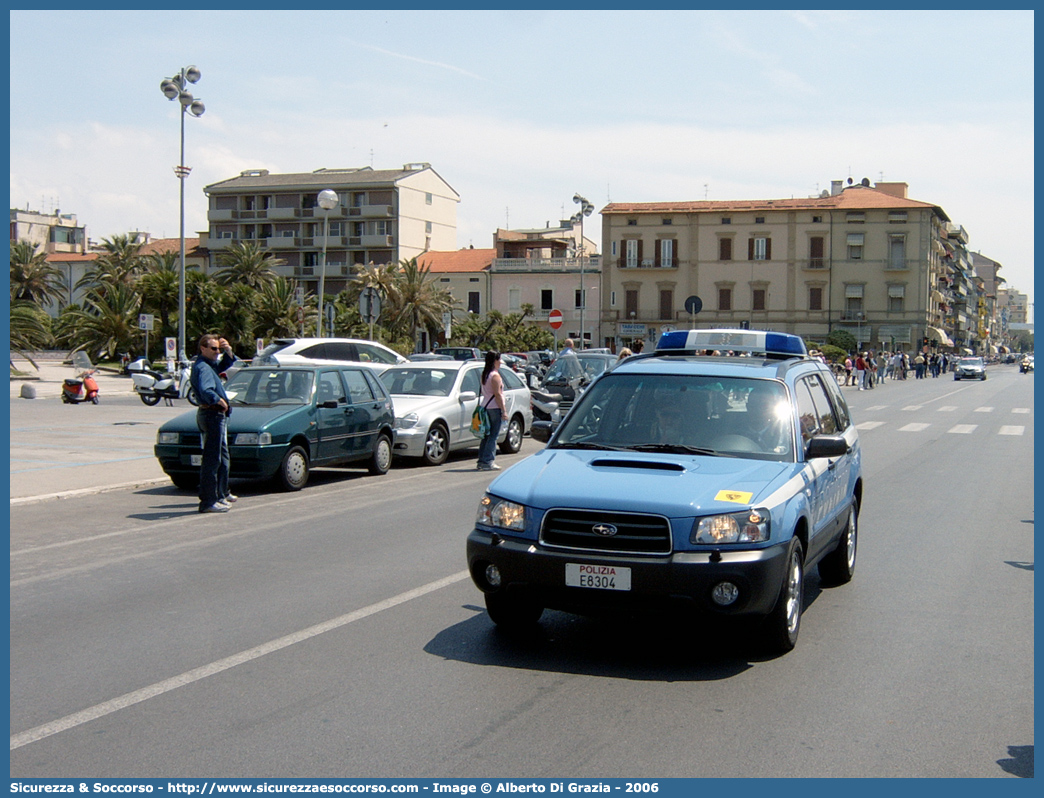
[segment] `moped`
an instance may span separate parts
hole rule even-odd
[[[75,404],[89,401],[95,405],[99,404],[99,387],[93,376],[95,369],[84,370],[77,378],[66,378],[63,383],[61,396],[63,403]]]
[[[162,373],[151,369],[146,358],[142,357],[128,365],[127,369],[132,378],[134,390],[146,406],[155,406],[164,398],[170,406],[173,399],[186,399],[196,407],[199,403],[195,391],[190,384],[190,364],[182,362],[173,372]]]

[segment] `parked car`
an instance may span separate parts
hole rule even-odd
[[[368,340],[343,338],[282,338],[275,340],[253,359],[252,365],[262,366],[293,365],[320,365],[326,363],[361,363],[378,372],[391,365],[408,362],[406,358],[382,344]]]
[[[987,380],[986,368],[982,357],[962,357],[955,365],[953,370],[954,380],[969,379]]]
[[[559,418],[565,415],[572,406],[579,394],[595,379],[615,364],[618,359],[616,355],[583,351],[563,355],[557,358],[547,371],[541,382],[540,392],[546,395],[560,394],[561,399],[557,404]],[[536,415],[543,421],[551,420],[551,415],[537,411]]]
[[[431,353],[414,353],[407,358],[411,362],[434,361],[450,361],[454,359],[447,355]]]
[[[483,359],[484,357],[482,350],[472,347],[438,347],[433,350],[433,353],[447,355],[455,360],[464,361],[474,359]]]
[[[392,400],[371,370],[362,365],[332,366],[246,367],[231,377],[226,385],[231,411],[227,422],[231,478],[272,479],[285,490],[298,491],[307,483],[311,467],[364,464],[372,474],[385,474],[390,468],[394,435],[394,416]],[[202,449],[195,409],[166,422],[159,428],[154,453],[164,471],[179,488],[192,489],[198,485]]]
[[[450,451],[477,447],[481,441],[471,431],[471,419],[481,392],[480,378],[485,364],[479,361],[448,361],[435,363],[416,363],[391,367],[380,375],[379,379],[393,399],[396,413],[394,451],[397,456],[422,458],[429,466],[444,463]],[[523,436],[533,426],[529,391],[515,373],[502,365],[500,373],[504,383],[507,412],[498,439],[501,452],[514,454],[521,448]]]
[[[592,384],[551,436],[546,448],[501,473],[488,487],[465,545],[469,572],[484,597],[490,620],[506,628],[535,625],[546,607],[574,613],[664,612],[670,607],[723,619],[756,621],[763,645],[779,654],[794,648],[800,628],[806,569],[817,566],[823,585],[848,583],[854,575],[857,549],[857,518],[864,498],[859,435],[837,382],[826,365],[807,356],[801,337],[782,333],[730,330],[684,330],[663,334],[657,352],[626,359]],[[732,350],[749,356],[701,356],[705,350]]]

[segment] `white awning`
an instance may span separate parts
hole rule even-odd
[[[954,346],[954,344],[945,331],[940,328],[929,326],[926,329],[927,336],[940,343],[946,346]]]

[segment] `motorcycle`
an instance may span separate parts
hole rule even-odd
[[[146,358],[142,357],[127,366],[128,371],[131,375],[134,390],[146,406],[154,406],[165,399],[170,406],[173,399],[186,399],[194,406],[198,406],[199,402],[195,391],[190,385],[190,364],[184,362],[172,372],[162,373],[151,369]]]
[[[93,377],[94,369],[87,369],[76,378],[66,378],[63,383],[61,396],[63,403],[74,404],[88,401],[96,405],[99,404],[99,386]]]

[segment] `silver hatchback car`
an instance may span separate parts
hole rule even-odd
[[[471,418],[478,402],[483,361],[438,361],[420,362],[391,366],[378,377],[392,396],[395,414],[395,437],[393,451],[398,456],[422,458],[426,464],[437,465],[445,462],[450,452],[479,446],[480,440],[471,431]],[[533,426],[530,392],[518,375],[503,365],[500,370],[504,385],[507,411],[498,440],[501,452],[516,453],[521,448],[523,436]]]

